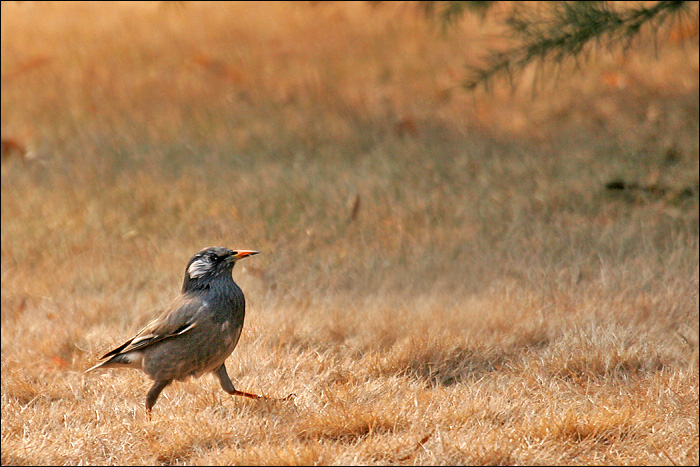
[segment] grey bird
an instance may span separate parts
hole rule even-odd
[[[200,251],[191,258],[187,264],[181,295],[157,318],[151,322],[125,343],[105,354],[100,360],[107,359],[87,370],[114,367],[127,367],[140,369],[155,381],[146,397],[146,411],[150,412],[163,389],[175,380],[184,380],[189,377],[198,377],[205,373],[214,372],[225,392],[258,400],[266,397],[237,390],[229,378],[224,362],[233,351],[239,341],[245,317],[245,299],[243,293],[232,277],[232,270],[237,260],[259,253],[251,250],[233,250],[222,247],[209,247]]]

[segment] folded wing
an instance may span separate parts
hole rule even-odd
[[[207,308],[208,304],[199,298],[179,298],[158,317],[143,328],[134,336],[123,344],[102,356],[99,360],[110,359],[91,368],[87,371],[103,366],[108,366],[113,360],[115,364],[126,363],[117,358],[131,352],[142,350],[166,339],[184,334],[196,327],[198,314]]]

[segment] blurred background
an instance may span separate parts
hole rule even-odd
[[[78,370],[150,319],[178,292],[188,258],[202,248],[214,245],[262,251],[233,270],[250,303],[246,331],[249,349],[327,349],[346,345],[365,353],[385,350],[413,336],[453,336],[463,342],[543,348],[582,323],[617,326],[657,339],[663,352],[637,364],[653,373],[657,361],[697,368],[698,288],[698,2],[592,2],[604,10],[571,7],[560,11],[539,2],[371,2],[2,2],[2,303],[3,439],[6,397],[24,397],[10,377],[30,360],[38,374]],[[616,28],[605,8],[627,21]]]
[[[630,46],[589,50],[572,65],[550,66],[551,58],[515,72],[515,87],[505,78],[468,92],[462,86],[472,75],[469,67],[486,67],[490,50],[505,51],[514,41],[504,20],[513,5],[498,3],[482,12],[467,9],[445,26],[439,3],[409,4],[310,2],[260,4],[179,2],[103,3],[3,2],[2,45],[2,252],[4,300],[18,300],[42,287],[92,287],[89,281],[163,281],[164,286],[179,278],[184,261],[196,250],[215,243],[264,251],[254,264],[290,293],[307,283],[317,291],[363,293],[383,288],[400,293],[433,293],[436,288],[470,292],[506,276],[539,281],[549,269],[577,271],[637,255],[663,257],[679,234],[692,245],[697,240],[698,122],[697,16],[650,28]],[[621,236],[616,229],[623,220],[634,231]]]

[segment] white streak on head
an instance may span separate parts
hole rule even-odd
[[[188,269],[188,274],[190,278],[194,279],[202,276],[210,271],[213,265],[207,256],[203,256],[198,258],[192,262]]]

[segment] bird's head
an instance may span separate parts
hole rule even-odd
[[[254,255],[260,252],[249,250],[233,250],[223,247],[209,247],[200,251],[191,258],[188,263],[186,268],[183,288],[183,292],[191,289],[204,287],[211,281],[221,278],[231,278],[231,272],[236,261],[243,258]]]

